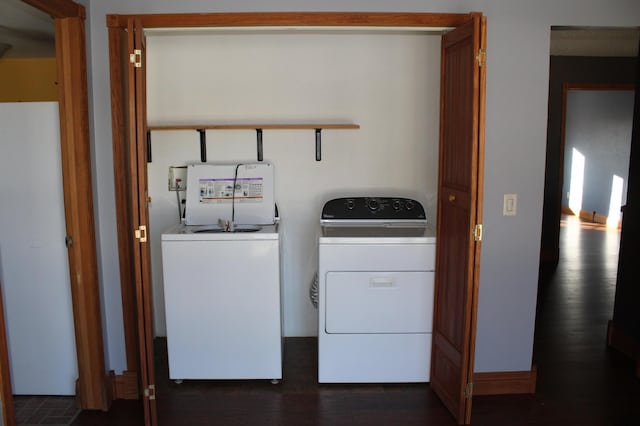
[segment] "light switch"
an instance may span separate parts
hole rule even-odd
[[[503,216],[515,216],[517,212],[517,194],[504,194],[503,211]]]

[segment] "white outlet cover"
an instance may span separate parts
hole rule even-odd
[[[517,212],[517,194],[504,194],[503,209],[503,216],[515,216]]]

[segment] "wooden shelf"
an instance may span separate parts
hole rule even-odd
[[[200,135],[201,162],[207,162],[206,149],[206,130],[253,130],[257,131],[257,157],[258,161],[262,161],[263,157],[263,149],[262,134],[263,130],[315,130],[315,145],[316,161],[321,161],[321,131],[324,129],[334,129],[338,130],[347,129],[359,129],[361,125],[355,124],[331,123],[277,124],[275,123],[265,124],[237,124],[175,125],[147,126],[147,161],[151,163],[151,139],[150,135],[152,131],[175,131],[186,130],[197,131]]]
[[[307,123],[303,124],[219,124],[185,125],[168,125],[148,126],[148,130],[153,131],[184,130],[237,130],[274,129],[287,130],[310,129],[359,129],[361,125],[355,124],[318,123]]]
[[[151,151],[151,131],[187,130],[196,131],[200,134],[200,140],[201,162],[207,162],[206,147],[206,130],[255,130],[257,134],[257,161],[263,161],[263,147],[262,134],[263,130],[296,130],[300,129],[307,130],[311,129],[315,131],[315,151],[316,161],[321,161],[321,131],[324,129],[358,129],[361,127],[357,124],[323,123],[286,124],[234,124],[218,124],[196,125],[179,125],[147,126],[147,161],[152,162]]]

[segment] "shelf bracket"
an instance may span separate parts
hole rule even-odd
[[[263,131],[260,127],[256,129],[257,143],[257,161],[261,162],[262,160],[263,162]]]
[[[197,129],[200,135],[200,152],[201,162],[205,163],[207,161],[206,146],[206,129]]]
[[[315,131],[315,156],[316,161],[321,161],[321,133],[322,129],[320,128],[316,128]]]
[[[151,131],[147,129],[146,134],[146,149],[147,163],[151,163],[152,161],[152,152],[151,135]]]

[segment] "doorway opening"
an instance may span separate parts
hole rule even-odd
[[[565,151],[565,141],[566,113],[568,93],[572,92],[571,97],[590,96],[583,93],[576,94],[578,89],[586,90],[634,90],[636,59],[640,34],[639,28],[590,28],[554,26],[551,31],[547,141],[543,215],[540,260],[541,268],[552,268],[557,264],[559,257],[559,242],[560,222],[563,211],[562,206],[568,204],[571,149]],[[608,216],[609,204],[608,200],[595,208],[597,214],[603,217],[605,222]],[[612,176],[599,177],[598,183],[609,187],[605,190],[598,190],[600,194],[611,191]],[[591,113],[598,107],[598,101],[592,99]],[[626,177],[627,170],[615,173],[622,178]],[[587,171],[587,178],[591,180],[592,174]],[[593,185],[589,184],[588,189],[592,193]],[[590,208],[592,220],[594,208]],[[577,102],[584,107],[585,102]],[[588,163],[594,165],[595,160]]]
[[[148,221],[147,128],[145,49],[144,29],[173,26],[183,18],[183,26],[273,26],[313,26],[321,24],[325,26],[398,27],[407,28],[441,26],[456,28],[443,37],[442,76],[445,96],[440,108],[443,131],[440,163],[458,171],[443,172],[440,167],[442,189],[438,203],[438,217],[454,217],[460,220],[445,221],[442,230],[444,237],[437,243],[445,253],[455,253],[458,263],[455,284],[449,280],[442,292],[442,300],[458,300],[455,309],[445,309],[435,314],[434,333],[439,332],[445,336],[434,338],[434,345],[450,341],[447,349],[435,350],[431,365],[440,362],[448,366],[430,369],[440,375],[437,390],[433,373],[431,377],[431,385],[460,422],[470,421],[470,398],[465,397],[472,381],[476,300],[480,246],[467,230],[473,223],[476,229],[480,229],[484,118],[484,69],[485,19],[478,13],[463,15],[415,14],[385,14],[283,13],[262,15],[246,14],[163,15],[109,16],[112,87],[118,88],[117,96],[112,96],[114,124],[129,122],[127,126],[114,128],[114,167],[130,172],[124,179],[116,181],[116,194],[122,204],[118,206],[118,225],[123,224],[121,251],[121,273],[137,285],[138,329],[143,392],[150,397],[144,401],[145,416],[153,425],[156,401],[153,371],[152,312],[149,246],[146,242]],[[446,249],[452,242],[445,235],[460,233],[470,239],[463,244]],[[124,46],[129,47],[138,69],[128,67],[130,55]],[[457,266],[455,262],[442,260],[443,266],[440,270],[443,275],[447,265]],[[136,230],[137,240],[128,241],[131,228]],[[464,89],[463,94],[453,89],[452,85]],[[436,289],[436,311],[438,304],[438,293]]]
[[[538,295],[538,318],[546,315],[545,293],[553,293],[554,280],[574,280],[579,287],[582,281],[589,282],[586,264],[578,262],[579,258],[586,259],[594,250],[602,254],[592,261],[597,263],[602,260],[601,268],[615,274],[618,256],[620,211],[626,200],[626,187],[633,120],[635,78],[640,32],[639,28],[598,28],[552,27],[549,84],[548,125],[543,218]],[[610,303],[610,314],[602,318],[601,327],[590,328],[588,334],[602,330],[602,342],[605,337],[607,321],[612,317],[615,276],[602,277],[599,291],[605,292]],[[599,230],[597,241],[598,247],[589,247],[586,230]],[[575,277],[560,277],[568,267],[568,262],[575,262]]]

